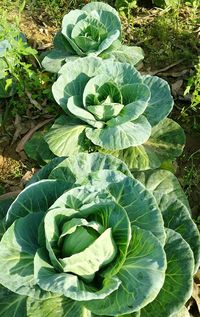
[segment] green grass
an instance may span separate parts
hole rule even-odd
[[[198,18],[196,9],[189,7],[185,7],[175,10],[164,10],[150,11],[143,9],[133,11],[132,21],[124,20],[124,29],[125,39],[129,44],[141,46],[144,50],[145,54],[144,65],[153,69],[162,68],[180,60],[184,59],[185,65],[191,65],[195,63],[197,57],[199,46],[199,41],[195,32],[194,32],[198,26]],[[138,25],[136,17],[140,17],[141,22]]]

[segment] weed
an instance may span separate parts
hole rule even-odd
[[[144,62],[145,66],[154,69],[167,66],[184,58],[184,64],[193,64],[198,52],[198,40],[195,32],[194,32],[197,25],[197,20],[194,19],[195,12],[193,8],[185,7],[183,8],[161,10],[157,9],[148,10],[142,9],[137,9],[134,11],[134,15],[139,15],[134,20],[133,26],[128,28],[128,34],[125,39],[129,41],[132,39],[130,44],[141,46],[144,50],[145,54],[145,58]],[[125,31],[127,31],[127,23],[125,20]]]
[[[195,67],[195,73],[193,77],[189,78],[187,86],[185,90],[184,95],[186,95],[191,92],[192,92],[191,104],[190,105],[187,109],[183,108],[183,114],[188,113],[186,112],[190,109],[193,111],[197,112],[198,109],[200,104],[200,57],[199,60],[196,66]]]

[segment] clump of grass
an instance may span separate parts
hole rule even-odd
[[[173,63],[183,59],[185,64],[193,64],[198,52],[199,47],[197,35],[194,31],[197,27],[198,22],[197,13],[192,7],[183,7],[181,8],[167,10],[155,9],[149,10],[142,8],[133,11],[133,15],[135,18],[130,23],[123,19],[125,30],[125,39],[128,43],[140,46],[144,49],[145,55],[144,63],[146,67],[150,67],[154,69],[167,66]]]

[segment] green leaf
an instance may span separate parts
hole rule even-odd
[[[50,251],[57,247],[57,242],[60,236],[59,226],[71,219],[82,217],[89,217],[104,227],[105,229],[112,228],[112,232],[114,240],[119,250],[118,259],[115,264],[112,264],[106,272],[107,275],[118,271],[122,265],[126,257],[127,249],[129,244],[131,232],[130,229],[130,223],[125,210],[112,199],[108,197],[108,193],[100,190],[101,188],[90,187],[83,186],[85,187],[77,187],[65,193],[60,197],[55,202],[50,208],[45,218],[45,229],[47,241],[47,249]],[[53,256],[50,253],[51,261]]]
[[[80,47],[80,48],[84,53],[88,53],[95,52],[96,49],[97,51],[98,45],[99,43],[95,41],[90,38],[88,38],[84,36],[77,36],[74,40],[78,47]]]
[[[38,213],[31,214],[17,220],[9,227],[3,236],[0,245],[0,255],[1,259],[0,264],[0,283],[12,291],[21,295],[27,295],[38,299],[43,296],[49,297],[48,293],[44,294],[40,288],[35,283],[33,273],[33,264],[34,256],[39,246],[38,241],[38,228],[43,216],[43,212],[36,212]]]
[[[45,213],[52,204],[65,190],[69,188],[69,184],[66,183],[59,180],[42,180],[41,182],[33,184],[27,187],[18,195],[17,199],[13,202],[8,211],[6,219],[6,225],[8,226],[12,224],[16,219],[26,216],[30,213],[34,213],[41,212]]]
[[[0,198],[0,241],[2,237],[6,230],[6,215],[9,208],[11,204],[12,204],[16,197],[16,195],[13,196],[13,197],[5,199],[1,199],[1,195]]]
[[[70,45],[67,40],[61,32],[62,31],[58,31],[54,38],[53,43],[55,48],[46,54],[46,55],[42,61],[42,65],[45,69],[46,70],[53,73],[57,73],[65,62],[67,57],[70,59],[73,59],[78,57],[75,52]]]
[[[148,147],[155,147],[156,154],[157,154],[159,158],[163,161],[167,159],[173,159],[181,155],[185,144],[185,135],[183,130],[177,123],[172,120],[168,118],[167,118],[154,127],[153,127],[151,136],[146,145]],[[158,148],[157,152],[156,148]]]
[[[106,39],[102,41],[96,53],[98,55],[111,46],[111,44],[115,42],[118,38],[119,40],[120,34],[120,30],[118,29],[113,29],[113,31],[110,27],[111,30],[110,31],[107,35]],[[113,17],[109,17],[111,16],[108,17],[112,20],[110,20],[110,25],[114,22],[113,19],[114,21]],[[108,18],[107,21],[109,20]]]
[[[160,167],[163,162],[167,160],[173,160],[181,155],[185,142],[185,137],[184,132],[180,126],[175,122],[168,118],[160,122],[157,126],[153,127],[150,137],[147,142],[139,146],[135,147],[131,147],[119,152],[117,156],[127,164],[131,170],[143,170],[154,169]]]
[[[163,170],[158,169],[158,170],[134,173],[134,175],[139,181],[143,183],[147,190],[152,193],[155,198],[160,209],[163,211],[165,210],[169,203],[173,203],[177,200],[179,200],[185,205],[187,209],[190,209],[187,197],[186,196],[177,178],[174,174],[169,171]]]
[[[120,87],[129,84],[137,84],[142,83],[142,77],[138,71],[131,65],[127,63],[121,63],[117,62],[112,59],[107,59],[102,62],[102,65],[100,74],[105,74]]]
[[[83,216],[89,216],[90,212],[94,213],[96,209],[87,211],[90,206],[96,208],[95,204],[99,206],[101,199],[107,198],[108,194],[106,193],[99,193],[96,188],[92,188],[91,186],[82,186],[80,187],[76,187],[69,190],[63,193],[52,205],[49,209],[49,211],[46,215],[45,219],[46,225],[46,234],[48,234],[48,240],[57,241],[60,235],[60,231],[56,229],[57,225],[64,220],[65,221],[73,218],[79,218]],[[82,206],[86,206],[87,206],[85,215],[83,214],[83,210]],[[56,216],[56,222],[54,219]],[[81,209],[81,214],[79,213]]]
[[[34,268],[35,270],[34,275],[37,280],[38,285],[44,290],[49,291],[55,293],[59,295],[63,295],[74,300],[81,301],[83,300],[100,299],[104,298],[109,295],[115,290],[119,287],[120,282],[117,277],[113,278],[104,280],[104,281],[100,289],[91,288],[75,275],[66,273],[58,273],[48,262],[48,256],[44,249],[39,249],[35,255],[34,264]]]
[[[89,14],[88,15],[96,18],[106,27],[109,32],[116,30],[121,31],[121,22],[118,14],[116,10],[107,4],[107,5],[104,3],[100,3],[94,2],[95,8],[90,4],[88,4],[81,9]]]
[[[174,101],[173,103],[173,98],[171,94],[169,84],[164,80],[156,76],[155,76],[145,75],[147,76],[143,76],[143,83],[147,85],[149,88],[151,92],[151,98],[145,111],[145,115],[148,120],[151,124],[153,126],[157,125],[158,123],[167,117],[167,116],[171,111],[173,107]]]
[[[98,153],[90,153],[89,155],[86,153],[79,153],[78,155],[69,157],[61,163],[54,168],[49,177],[54,179],[63,180],[68,182],[72,184],[82,184],[85,179],[90,176],[90,173],[97,172],[100,170],[108,170],[110,169],[114,171],[119,171],[128,176],[132,176],[127,166],[123,162],[116,158],[110,155],[105,155]]]
[[[73,219],[66,221],[62,227],[62,233],[58,241],[58,246],[63,249],[62,250],[61,252],[62,258],[70,256],[77,253],[81,252],[91,245],[99,236],[101,234],[105,231],[104,227],[96,222],[95,221],[89,222],[86,219],[74,218]]]
[[[51,160],[51,162],[42,167],[38,172],[34,174],[30,180],[28,181],[27,186],[28,186],[39,181],[43,179],[48,179],[50,174],[52,170],[64,160],[67,158],[65,157],[56,157]]]
[[[123,99],[123,104],[126,105],[131,104],[129,103],[135,102],[139,100],[144,103],[147,103],[149,100],[151,96],[150,90],[149,89],[147,85],[139,83],[140,84],[127,84],[121,87],[121,92]],[[143,113],[146,107],[147,106],[143,107],[140,113],[141,114]],[[142,107],[142,104],[141,105]]]
[[[92,126],[98,128],[102,128],[104,124],[101,122],[97,121],[95,117],[88,111],[83,107],[82,100],[80,96],[73,96],[69,98],[67,104],[67,108],[70,112],[72,114],[79,119],[82,120]]]
[[[47,143],[45,142],[43,133],[41,132],[35,132],[30,140],[24,145],[24,149],[29,158],[33,159],[34,160],[40,164],[43,165],[46,163],[50,162],[55,156],[50,150]]]
[[[148,104],[148,101],[150,97],[150,92],[147,86],[142,84],[128,84],[130,85],[126,85],[121,88],[121,92],[122,94],[124,107],[120,113],[116,118],[113,118],[106,123],[109,126],[113,126],[138,119],[140,115],[142,115]]]
[[[6,98],[10,97],[14,95],[16,91],[16,80],[13,80],[15,79],[8,77],[10,76],[7,76],[3,78],[0,78],[0,98]],[[9,88],[8,86],[6,90],[7,81],[9,80],[11,85],[9,85]]]
[[[29,297],[28,299],[27,306],[27,317],[81,317],[93,317],[89,311],[80,304],[77,302],[67,298],[63,296],[58,296],[60,297],[53,297],[48,299],[37,301],[39,300],[33,300],[33,299]],[[15,317],[13,316],[5,316],[8,317]],[[24,316],[18,316],[21,317],[26,317]]]
[[[0,313],[1,317],[27,317],[26,305],[27,297],[16,294],[11,292],[7,289],[0,285]]]
[[[135,226],[132,226],[132,237],[125,263],[117,275],[117,276],[122,283],[117,290],[101,301],[93,300],[88,302],[84,301],[84,305],[94,313],[99,315],[121,315],[133,312],[138,310],[150,302],[155,299],[163,284],[165,276],[166,263],[165,254],[158,240],[148,231],[139,228]],[[151,261],[148,261],[150,257]]]
[[[90,77],[97,75],[100,70],[103,61],[99,58],[93,57],[86,57],[84,58],[79,58],[74,61],[71,61],[67,63],[60,69],[59,74],[60,75],[56,82],[53,83],[52,89],[54,97],[57,103],[66,111],[66,106],[68,98],[72,96],[81,95],[82,97],[85,86]],[[73,72],[71,71],[73,68]]]
[[[114,150],[118,150],[130,147],[131,146],[136,146],[141,144],[148,140],[151,133],[151,127],[145,117],[141,116],[133,122],[126,122],[116,126],[108,126],[102,129],[98,129],[86,128],[85,132],[87,137],[95,144],[106,149]]]
[[[155,317],[155,312],[159,312],[160,316],[170,317],[181,309],[183,305],[190,297],[192,292],[193,276],[194,265],[193,256],[191,250],[189,246],[181,236],[181,235],[170,229],[166,229],[167,237],[165,250],[167,257],[167,267],[164,284],[160,292],[154,301],[142,309],[141,317]]]
[[[111,104],[102,104],[95,106],[88,106],[87,108],[90,112],[94,114],[98,121],[99,120],[106,121],[113,117],[117,116],[123,108],[124,106],[121,104],[113,103]]]
[[[0,57],[4,57],[6,53],[7,50],[11,48],[11,46],[8,40],[5,39],[5,40],[0,41]]]
[[[134,66],[135,65],[139,63],[140,61],[144,59],[144,54],[143,50],[140,47],[134,46],[119,45],[121,46],[112,49],[108,49],[107,51],[102,52],[100,56],[103,58],[115,58],[116,61],[123,63],[128,63]]]
[[[69,55],[67,54],[60,50],[53,49],[46,55],[42,61],[42,65],[46,71],[54,73],[58,73],[60,69],[63,65],[65,63],[66,57]],[[71,56],[71,55],[68,56],[72,57]]]
[[[193,252],[193,254],[195,262],[194,268],[194,272],[195,274],[198,269],[200,264],[200,240],[199,231],[196,225],[193,221],[191,217],[187,208],[178,200],[175,201],[170,203],[170,202],[166,205],[165,210],[162,210],[164,222],[166,227],[172,229],[181,234],[181,235],[191,248]]]
[[[81,10],[76,10],[78,9],[70,11],[68,14],[67,13],[64,17],[62,23],[62,29],[61,31],[69,43],[70,45],[77,54],[81,56],[84,56],[83,52],[79,49],[75,42],[71,39],[71,35],[73,28],[76,24],[79,21],[87,17],[86,13],[85,13]]]
[[[50,129],[45,136],[45,140],[48,144],[50,149],[55,155],[60,156],[69,156],[77,153],[84,150],[83,145],[84,147],[84,138],[85,136],[83,132],[84,131],[86,127],[81,121],[63,115],[58,118]]]
[[[146,230],[148,230],[159,239],[160,243],[163,245],[165,241],[165,233],[163,227],[164,224],[161,213],[157,206],[157,203],[155,199],[145,187],[139,182],[135,179],[131,177],[125,177],[119,183],[110,181],[110,184],[107,185],[107,189],[110,193],[116,200],[119,205],[123,207],[126,211],[129,219],[132,224]]]
[[[56,50],[61,51],[66,54],[68,54],[65,56],[71,55],[75,55],[75,53],[73,49],[68,42],[65,37],[62,33],[61,31],[58,31],[55,36],[53,40],[53,43]]]
[[[93,10],[97,12],[97,13],[101,13],[101,11],[104,11],[111,12],[118,17],[118,12],[111,6],[106,3],[102,2],[93,2],[89,3],[84,6],[83,5],[82,11],[84,11],[88,13],[92,12]]]
[[[172,316],[173,317],[191,317],[191,314],[190,316],[189,312],[185,306],[183,306],[179,312]]]
[[[138,173],[135,175],[145,186],[147,190],[153,194],[162,213],[165,225],[165,226],[174,230],[181,234],[182,236],[190,246],[193,252],[194,257],[195,261],[195,266],[194,270],[196,271],[200,264],[200,239],[198,230],[191,218],[188,200],[176,177],[170,172],[165,170],[157,170],[155,171],[148,171],[144,173]]]
[[[81,277],[88,282],[90,282],[94,279],[95,273],[113,261],[116,256],[117,252],[117,248],[112,235],[112,229],[108,228],[90,245],[86,249],[81,252],[72,255],[72,256],[60,259],[61,264],[62,264],[64,272],[73,273]]]

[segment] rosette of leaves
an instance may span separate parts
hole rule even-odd
[[[54,49],[49,52],[44,58],[42,62],[43,67],[48,71],[57,73],[63,64],[76,58],[90,55],[99,56],[103,58],[109,58],[111,57],[119,61],[128,62],[134,65],[139,63],[144,58],[142,48],[135,46],[131,47],[131,46],[122,45],[121,40],[121,23],[117,11],[106,3],[98,2],[91,2],[83,7],[81,10],[73,10],[64,16],[61,30],[56,35],[54,39]]]
[[[81,153],[72,158],[56,158],[33,177],[29,184],[18,196],[9,208],[4,222],[6,228],[0,243],[0,312],[2,317],[44,317],[95,317],[100,316],[155,317],[173,317],[180,316],[179,311],[184,311],[184,305],[191,295],[193,274],[199,266],[200,252],[199,233],[191,218],[187,200],[175,176],[168,171],[160,170],[139,174],[133,177],[125,164],[116,158],[98,153]]]
[[[53,85],[53,94],[55,99],[65,112],[65,115],[60,116],[56,121],[45,137],[46,142],[48,143],[51,151],[57,156],[69,156],[77,153],[81,151],[98,151],[114,155],[125,161],[128,165],[130,169],[143,170],[156,168],[160,166],[164,161],[173,160],[182,153],[183,148],[185,141],[184,133],[181,127],[166,116],[171,112],[173,105],[173,101],[168,83],[162,79],[155,76],[144,75],[143,77],[134,67],[127,63],[114,62],[113,60],[105,60],[95,57],[87,57],[75,61],[66,63],[59,72],[60,76]]]

